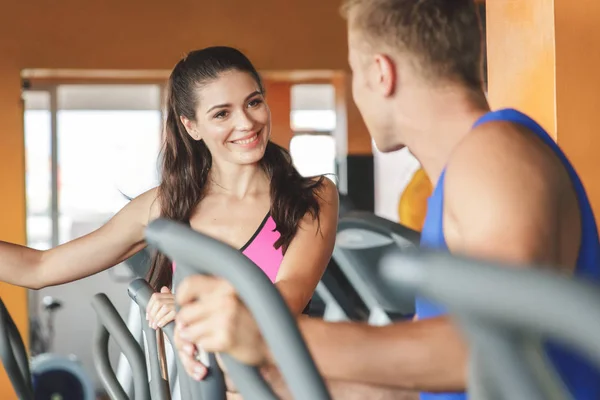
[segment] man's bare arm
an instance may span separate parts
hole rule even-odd
[[[456,391],[463,390],[466,384],[466,351],[460,335],[447,317],[420,321],[411,321],[380,327],[356,323],[333,323],[311,318],[301,317],[298,322],[301,331],[319,370],[326,379],[357,382],[365,384],[410,390],[437,391]],[[273,357],[269,354],[269,364],[274,363]]]
[[[355,382],[325,379],[326,384],[332,400],[418,400],[420,396],[418,392],[389,387],[386,387]],[[295,400],[290,392],[279,370],[273,366],[268,366],[261,370],[262,374],[266,381],[273,389],[279,400]],[[227,400],[242,400],[241,396],[232,398]]]

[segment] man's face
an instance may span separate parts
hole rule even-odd
[[[348,33],[349,63],[352,73],[352,92],[353,98],[369,132],[379,150],[383,152],[393,151],[398,149],[397,137],[398,133],[393,128],[393,108],[392,97],[384,85],[390,85],[389,77],[381,75],[386,73],[385,65],[382,70],[382,59],[380,55],[376,54],[363,38],[361,32],[352,28],[349,23]]]

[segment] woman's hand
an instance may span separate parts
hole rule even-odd
[[[162,328],[167,324],[175,319],[176,312],[175,307],[175,297],[167,287],[163,287],[159,293],[154,293],[149,302],[146,311],[146,318],[150,326],[154,329]]]

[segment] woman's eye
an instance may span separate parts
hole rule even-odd
[[[252,100],[248,103],[249,107],[255,107],[262,103],[262,100],[258,99],[253,99],[255,100]]]
[[[215,118],[221,119],[227,116],[227,112],[226,111],[222,111],[214,115],[214,119]]]

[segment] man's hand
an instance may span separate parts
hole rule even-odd
[[[198,372],[200,363],[194,359],[197,349],[217,353],[227,353],[241,362],[248,365],[260,365],[266,362],[268,355],[267,349],[259,330],[251,314],[237,296],[232,286],[227,282],[218,278],[198,275],[186,278],[176,290],[176,299],[181,308],[176,317],[176,346],[182,358],[185,368],[192,377],[204,376],[205,371]]]
[[[195,380],[199,380],[203,379],[207,372],[206,368],[198,359],[199,352],[194,344],[181,338],[179,329],[176,324],[175,331],[175,347],[179,355],[182,364],[187,373]]]

